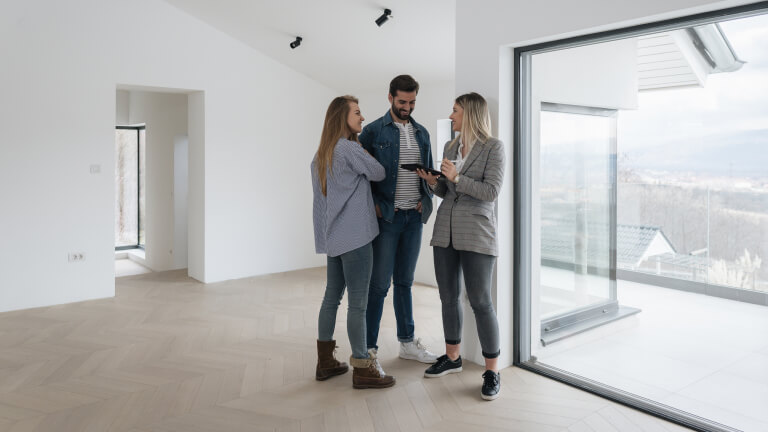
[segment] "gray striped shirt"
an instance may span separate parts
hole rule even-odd
[[[420,185],[421,187],[421,180],[414,171],[409,171],[399,167],[399,165],[404,164],[421,163],[419,147],[414,134],[414,129],[411,123],[402,124],[398,122],[393,122],[398,128],[400,132],[399,158],[398,165],[397,181],[393,207],[401,209],[412,209],[416,208],[421,198]]]
[[[328,171],[326,182],[327,195],[323,195],[316,167],[317,153],[311,164],[311,172],[313,192],[313,219],[316,253],[325,253],[329,256],[334,257],[358,248],[370,242],[378,235],[379,231],[369,181],[382,181],[386,174],[382,165],[362,148],[359,143],[341,138],[337,143],[334,152],[332,166]]]

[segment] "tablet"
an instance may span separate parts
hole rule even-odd
[[[440,171],[428,168],[425,166],[421,164],[401,164],[400,167],[407,170],[412,171],[416,171],[416,169],[421,169],[433,175],[440,176],[442,176],[442,173]]]

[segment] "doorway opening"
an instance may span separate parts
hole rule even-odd
[[[188,95],[184,93],[128,88],[118,88],[116,94],[115,183],[115,273],[117,277],[160,271],[183,269],[188,267],[187,203],[189,178]]]

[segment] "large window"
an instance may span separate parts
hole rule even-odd
[[[516,364],[696,429],[710,431],[768,431],[768,278],[768,190],[768,14],[756,5],[639,27],[516,49],[515,238],[515,288]]]
[[[145,243],[145,232],[144,227],[146,211],[145,198],[145,164],[145,126],[117,126],[115,134],[115,249],[143,248]]]

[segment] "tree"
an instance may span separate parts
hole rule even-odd
[[[708,275],[709,283],[714,284],[749,289],[755,289],[755,278],[757,271],[761,266],[761,258],[756,255],[753,257],[746,248],[744,254],[735,261],[729,264],[726,260],[719,259],[713,260],[710,266]]]

